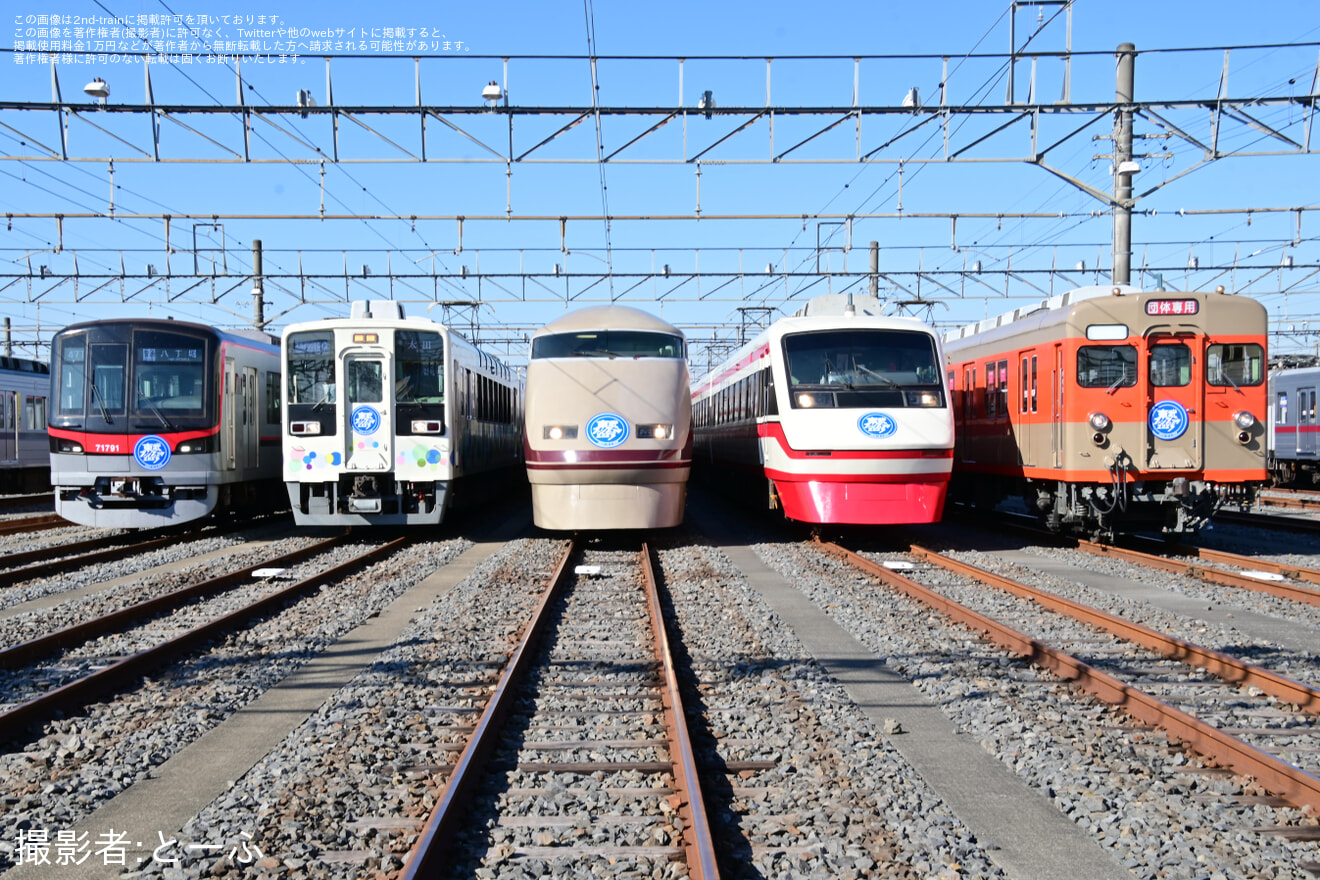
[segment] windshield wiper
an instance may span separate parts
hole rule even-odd
[[[94,402],[96,403],[107,425],[108,424],[114,424],[112,420],[100,393],[95,383],[92,384],[92,394]]]
[[[855,365],[856,369],[860,372],[868,374],[892,387],[898,387],[899,384],[887,376],[881,374],[863,365]]]
[[[1225,380],[1234,387],[1235,391],[1240,391],[1240,388],[1237,383],[1233,381],[1227,371],[1222,368],[1218,371],[1218,377]]]
[[[576,351],[571,355],[574,357],[583,357],[606,356],[612,359],[620,357],[623,355],[613,351],[605,349],[592,349],[594,350]]]
[[[156,406],[152,398],[144,397],[139,401],[145,403],[157,417],[165,428],[170,431],[177,430]]]
[[[330,392],[327,390],[319,400],[311,406],[311,410],[316,411],[321,406],[329,401]]]
[[[1116,381],[1107,389],[1106,394],[1112,394],[1121,385],[1126,381],[1126,371],[1124,370]]]

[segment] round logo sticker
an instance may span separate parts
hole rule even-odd
[[[139,439],[134,446],[133,454],[136,461],[142,468],[153,471],[158,470],[167,465],[171,457],[171,451],[168,442],[160,436],[154,435],[148,435]]]
[[[603,413],[595,416],[588,423],[586,429],[587,439],[595,446],[606,449],[618,447],[628,439],[630,432],[629,424],[623,417],[613,413]]]
[[[352,429],[356,434],[369,435],[373,433],[380,427],[381,419],[380,414],[372,408],[367,406],[359,406],[352,411],[351,418]]]
[[[859,418],[857,425],[860,431],[869,437],[876,438],[885,438],[893,435],[897,429],[897,424],[891,416],[877,412],[870,412]]]
[[[1189,418],[1187,410],[1178,401],[1164,400],[1155,404],[1150,411],[1148,422],[1151,432],[1158,440],[1173,440],[1183,435],[1189,425]]]

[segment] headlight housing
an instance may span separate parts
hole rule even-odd
[[[1097,412],[1091,414],[1088,420],[1089,425],[1096,431],[1104,431],[1110,428],[1112,423],[1108,416],[1101,412]]]
[[[798,408],[831,408],[835,406],[835,400],[833,392],[799,392],[793,396],[794,405]]]
[[[1249,429],[1254,426],[1257,420],[1250,412],[1244,411],[1240,411],[1234,414],[1233,419],[1234,423],[1240,428],[1244,430]]]
[[[578,426],[574,425],[550,425],[548,426],[543,426],[543,439],[552,440],[558,440],[565,439],[567,440],[576,439],[578,435]]]
[[[635,425],[635,436],[640,439],[652,439],[663,440],[672,438],[673,434],[673,426],[670,424],[654,424],[650,425]]]
[[[202,437],[181,441],[174,450],[176,454],[197,454],[208,453],[214,450],[214,437]]]
[[[910,407],[937,408],[943,406],[943,400],[942,393],[937,390],[906,390],[904,394],[906,406]]]

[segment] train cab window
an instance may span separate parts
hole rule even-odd
[[[1263,347],[1258,344],[1213,344],[1207,347],[1206,368],[1208,384],[1214,386],[1259,386],[1264,380],[1265,368]]]
[[[80,416],[84,411],[84,406],[87,350],[85,334],[62,338],[59,342],[59,351],[56,356],[58,372],[58,393],[56,410],[57,416]]]
[[[1149,358],[1149,372],[1151,385],[1155,387],[1182,387],[1191,383],[1191,351],[1184,343],[1158,345],[1151,348]]]
[[[640,357],[679,359],[685,358],[684,339],[680,336],[660,332],[625,330],[597,330],[544,335],[533,339],[531,359],[583,357],[595,358]]]
[[[1089,345],[1078,348],[1076,375],[1077,382],[1081,387],[1112,389],[1135,386],[1137,381],[1137,351],[1133,345]]]
[[[329,331],[310,331],[291,334],[286,343],[287,390],[289,404],[316,404],[336,402],[334,347],[333,333]]]
[[[400,403],[429,404],[444,404],[444,383],[443,378],[444,356],[443,338],[439,333],[401,330],[395,332],[395,375],[396,401]]]
[[[125,382],[127,370],[128,346],[122,343],[91,344],[91,378],[92,411],[101,413],[103,417],[125,413]]]
[[[790,383],[789,394],[795,407],[833,406],[842,407],[945,407],[944,395],[933,337],[926,333],[904,330],[866,329],[862,330],[836,330],[796,333],[783,337],[785,364]]]
[[[133,410],[136,415],[168,421],[168,416],[202,415],[205,402],[205,340],[175,333],[141,331],[134,334],[133,395]]]

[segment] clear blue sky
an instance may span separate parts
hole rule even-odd
[[[1009,50],[1008,3],[995,0],[920,3],[593,3],[593,43],[583,3],[183,5],[172,0],[77,2],[57,6],[9,5],[3,47],[34,38],[28,16],[123,17],[178,15],[218,19],[209,42],[243,39],[236,16],[268,16],[267,27],[378,32],[450,41],[446,58],[422,64],[424,103],[479,105],[481,86],[508,73],[509,101],[522,106],[588,105],[592,80],[586,60],[529,60],[531,55],[683,57],[683,99],[690,108],[707,88],[721,107],[764,105],[767,57],[773,57],[774,104],[849,106],[853,88],[852,56],[925,55],[929,58],[864,61],[859,79],[862,104],[894,105],[914,86],[928,105],[937,101],[942,56],[949,56],[951,103],[996,104],[1004,101],[1003,61],[962,57]],[[1027,221],[869,220],[854,224],[851,253],[828,253],[831,268],[864,269],[867,241],[881,241],[883,271],[1008,267],[1072,269],[1063,279],[1033,278],[1046,289],[1107,281],[1112,226],[1096,201],[1048,172],[1021,164],[907,165],[900,186],[895,164],[705,165],[699,183],[702,214],[888,213],[1065,213],[1067,218]],[[389,284],[360,277],[431,266],[440,271],[481,270],[601,271],[607,234],[601,222],[570,222],[564,256],[558,223],[467,222],[460,254],[454,222],[314,222],[229,220],[223,230],[229,271],[245,271],[253,239],[263,240],[270,272],[304,270],[356,274],[350,296],[389,296]],[[814,269],[816,240],[843,245],[841,227],[793,221],[618,221],[609,228],[610,262],[620,274],[671,265],[671,279],[614,281],[613,294],[689,327],[699,336],[738,320],[737,306],[805,298],[838,286],[763,280],[767,262],[777,271]],[[1071,68],[1073,102],[1113,99],[1115,46],[1136,44],[1138,100],[1211,99],[1218,91],[1224,52],[1157,54],[1154,50],[1320,41],[1320,6],[1299,2],[1076,2],[1072,13],[1072,49],[1081,54]],[[1134,221],[1134,265],[1274,265],[1288,254],[1298,267],[1317,263],[1315,217],[1275,214],[1178,217],[1176,211],[1320,206],[1316,156],[1218,161],[1169,184],[1141,203],[1161,213]],[[330,165],[325,174],[327,213],[466,216],[518,214],[595,215],[602,213],[601,171],[592,163],[516,165],[510,182],[501,163]],[[155,214],[316,214],[322,199],[318,165],[121,163],[115,166],[116,210]],[[60,254],[54,221],[17,219],[0,230],[9,272],[43,264],[68,272],[76,249],[83,274],[117,268],[122,247],[129,272],[166,265],[162,221],[66,221]],[[75,155],[140,155],[111,136],[151,149],[146,116],[94,113],[81,87],[95,75],[111,83],[111,103],[143,102],[143,66],[79,60],[58,65],[62,96],[90,106],[68,129]],[[107,163],[0,162],[0,211],[64,213],[105,210],[110,190]],[[28,304],[26,281],[0,292],[0,307],[16,326],[50,331],[77,319],[162,311],[163,284],[148,288],[125,305],[119,284],[82,283],[79,305],[61,287]],[[1297,332],[1278,346],[1314,347],[1304,321],[1320,326],[1315,279],[1299,268],[1289,272],[1177,273],[1169,287],[1226,285],[1262,297],[1281,326],[1291,321]],[[611,214],[691,214],[699,198],[694,165],[608,164],[604,176]],[[1227,92],[1231,97],[1304,95],[1312,88],[1317,48],[1232,52]],[[332,63],[336,103],[406,105],[415,103],[411,51]],[[676,61],[601,61],[599,98],[605,105],[670,106],[679,98]],[[292,104],[299,88],[325,104],[325,47],[286,65],[243,64],[247,104]],[[948,281],[962,296],[923,283],[921,297],[945,301],[931,313],[940,323],[973,320],[1008,309],[1041,292],[1000,276],[986,283]],[[156,101],[211,106],[235,101],[233,66],[196,63],[151,68]],[[689,156],[730,132],[737,123],[691,115],[684,126],[668,125],[626,154],[635,158]],[[1104,191],[1110,188],[1105,122],[1051,151],[1049,164]],[[564,311],[564,302],[525,302],[521,283],[482,286],[482,325],[532,326]],[[254,124],[253,155],[312,156],[290,133],[329,153],[329,118],[285,116],[280,129]],[[196,134],[164,120],[162,157],[223,154],[200,137],[204,133],[231,147],[242,143],[235,117],[186,117]],[[219,307],[196,304],[203,291],[172,284],[177,316],[237,327],[251,313],[249,287],[222,286]],[[0,110],[0,152],[33,156],[23,137],[58,146],[51,115]],[[0,99],[49,101],[50,69],[2,55]],[[1201,158],[1189,145],[1147,140],[1138,149],[1169,156],[1144,161],[1137,192],[1186,172]],[[330,315],[334,306],[296,306],[297,284],[267,287],[268,312],[278,323]],[[712,151],[709,158],[764,157],[771,147],[764,120]],[[941,154],[938,125],[909,134],[883,155],[912,162]],[[594,155],[595,125],[590,118],[536,154],[546,157]],[[857,136],[851,121],[795,152],[801,158],[848,154]],[[427,145],[433,155],[490,155],[432,120]],[[341,119],[341,149],[348,154],[391,155],[391,147]],[[820,129],[828,120],[778,117],[773,142],[780,151]],[[418,143],[416,117],[362,120],[409,151]],[[678,283],[684,272],[728,270],[739,263],[762,276],[713,290],[720,282]],[[602,137],[608,153],[642,132],[655,119],[606,119]],[[496,150],[508,147],[502,118],[453,119]],[[519,118],[515,151],[528,150],[565,120]],[[1228,148],[1266,149],[1272,138],[1237,123],[1221,133]],[[867,150],[912,125],[897,115],[865,122]],[[1262,108],[1255,118],[1300,138],[1301,109]],[[1021,125],[979,152],[1015,156],[1028,147]],[[1050,60],[1038,70],[1043,101],[1060,97],[1062,65]],[[1036,37],[1032,49],[1064,50],[1062,16]],[[193,221],[175,221],[169,230],[175,250],[193,247]],[[476,297],[473,279],[440,285],[442,300]],[[399,299],[431,296],[432,282],[414,279],[394,288]],[[1036,10],[1022,9],[1016,18],[1019,45],[1037,28]],[[528,299],[549,299],[566,288],[562,280],[529,287]],[[1176,120],[1204,138],[1209,113],[1201,110]],[[1046,122],[1051,144],[1081,123],[1071,118]],[[203,260],[222,256],[209,229],[200,227]],[[194,257],[182,251],[167,258],[175,271],[191,271]],[[605,283],[581,295],[573,304],[611,296]],[[1030,66],[1017,68],[1019,100],[1025,98]],[[310,295],[321,300],[344,291],[342,280]],[[986,133],[1001,120],[961,122]],[[789,60],[804,55],[839,56],[840,61]],[[712,55],[749,57],[744,61],[700,60]]]

